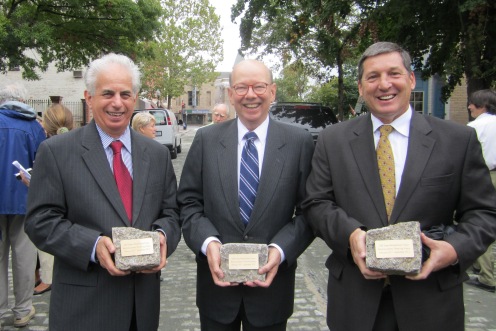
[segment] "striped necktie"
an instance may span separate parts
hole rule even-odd
[[[394,158],[390,142],[388,136],[393,130],[392,125],[383,125],[379,128],[380,132],[380,138],[376,149],[377,159],[381,183],[386,209],[387,216],[389,221],[395,201],[396,190],[395,179],[395,171]]]
[[[257,138],[257,135],[253,132],[247,132],[244,137],[246,140],[245,145],[242,152],[240,168],[239,193],[239,202],[241,219],[246,226],[248,224],[255,201],[259,182],[259,168],[258,153],[254,142]]]
[[[113,158],[113,163],[114,177],[129,220],[132,221],[132,194],[133,184],[132,179],[129,172],[122,159],[121,151],[123,144],[121,141],[115,141],[110,144],[114,155]]]

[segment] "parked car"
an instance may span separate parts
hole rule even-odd
[[[179,134],[179,128],[177,120],[175,115],[172,111],[165,109],[148,109],[146,110],[135,110],[131,121],[135,114],[141,112],[148,112],[154,116],[156,121],[156,136],[154,139],[158,142],[168,147],[170,151],[171,157],[173,159],[177,158],[177,154],[181,152],[181,138]]]
[[[338,119],[330,107],[324,106],[319,103],[303,103],[281,102],[276,102],[271,104],[269,112],[272,119],[291,125],[299,127],[310,132],[313,137],[314,143],[316,143],[319,133],[328,126],[333,124],[338,123]]]

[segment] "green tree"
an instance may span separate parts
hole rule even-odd
[[[443,99],[447,100],[455,87],[460,84],[461,80],[465,77],[467,81],[467,94],[480,89],[494,87],[496,79],[496,2],[492,0],[451,0],[441,1],[419,0],[390,0],[380,2],[376,9],[363,7],[369,31],[375,31],[375,35],[370,39],[377,39],[394,41],[400,44],[411,53],[414,60],[415,68],[421,71],[424,79],[436,74],[446,78],[446,84],[443,90]]]
[[[303,102],[310,89],[309,84],[309,76],[305,66],[299,60],[283,68],[281,74],[280,78],[274,79],[277,86],[276,101],[281,102]]]
[[[424,79],[436,74],[446,79],[446,84],[443,90],[443,99],[447,100],[455,87],[465,78],[467,82],[467,93],[484,88],[494,87],[496,80],[496,2],[492,0],[449,0],[443,1],[421,0],[302,0],[298,1],[278,0],[265,1],[257,0],[238,0],[232,11],[232,18],[241,17],[242,47],[249,49],[262,45],[266,46],[267,50],[273,47],[276,52],[283,50],[296,56],[309,56],[321,62],[326,72],[333,68],[338,69],[338,80],[345,76],[341,69],[349,60],[356,64],[357,56],[371,43],[381,40],[397,42],[411,53],[415,69],[421,72]],[[344,106],[344,88],[342,82],[338,82],[340,96],[339,105]]]
[[[43,0],[37,1],[15,0],[1,0],[0,5],[0,72],[4,73],[10,68],[20,66],[23,70],[23,79],[40,79],[36,70],[46,70],[49,64],[53,62],[59,71],[75,69],[85,66],[88,62],[104,53],[110,52],[123,53],[135,59],[139,58],[136,45],[141,41],[153,39],[154,33],[158,27],[158,18],[161,14],[160,0]]]
[[[336,75],[337,68],[338,90],[337,116],[342,120],[347,110],[343,80],[345,75],[344,69],[347,63],[356,62],[357,54],[357,43],[359,39],[360,25],[357,7],[351,1],[341,0],[327,1],[307,0],[295,1],[279,0],[265,1],[253,0],[247,1],[239,0],[232,8],[232,18],[241,17],[240,33],[242,38],[242,49],[256,53],[269,54],[278,54],[287,63],[293,58],[300,59],[312,71],[317,80],[327,81]]]
[[[340,98],[338,94],[338,89],[339,81],[337,77],[333,77],[327,82],[323,84],[314,85],[307,97],[308,102],[317,102],[330,107],[336,115],[339,111],[338,106],[341,102],[344,110],[343,119],[344,120],[355,116],[355,107],[357,103],[358,88],[355,77],[345,76],[343,80],[344,92],[343,98],[340,102]]]
[[[223,58],[223,51],[219,16],[215,14],[214,8],[210,5],[208,0],[162,0],[163,12],[160,31],[155,41],[147,43],[143,52],[153,54],[153,59],[143,60],[143,92],[152,98],[158,90],[161,95],[167,98],[167,107],[171,108],[171,99],[184,93],[184,86],[189,85],[198,87],[207,82],[212,81],[216,78],[215,67]]]

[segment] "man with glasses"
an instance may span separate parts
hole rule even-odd
[[[178,193],[185,242],[196,255],[197,267],[197,299],[202,330],[239,330],[242,324],[244,330],[286,330],[287,321],[293,311],[296,259],[313,240],[313,234],[302,215],[300,206],[305,194],[305,182],[310,169],[310,161],[313,151],[312,136],[306,131],[271,120],[268,115],[270,104],[275,100],[276,88],[270,71],[262,62],[246,59],[235,66],[230,78],[229,96],[238,116],[237,120],[206,127],[197,132],[184,166]],[[242,283],[230,283],[223,280],[224,275],[220,267],[220,246],[229,243],[256,243],[269,245],[268,262],[259,268],[258,273],[266,276],[265,281],[255,280]]]
[[[214,106],[212,114],[213,121],[212,123],[216,124],[221,123],[229,119],[229,114],[228,109],[226,104],[222,103],[219,103]]]

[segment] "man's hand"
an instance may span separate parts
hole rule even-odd
[[[435,240],[428,238],[425,234],[421,233],[421,240],[423,244],[430,248],[431,252],[429,258],[423,263],[421,271],[419,274],[410,276],[404,276],[408,279],[413,280],[421,280],[425,279],[429,276],[431,272],[440,270],[453,264],[458,260],[457,254],[455,250],[452,245],[445,241],[441,240]]]
[[[160,231],[156,231],[159,233],[160,243],[160,252],[161,258],[160,265],[152,269],[139,271],[138,273],[155,273],[166,267],[167,261],[167,247],[165,235]]]
[[[217,241],[211,241],[208,245],[206,251],[207,258],[212,277],[215,284],[222,287],[233,286],[239,285],[236,283],[225,282],[221,280],[225,277],[220,267],[221,258],[220,260],[220,251],[221,243]]]
[[[281,257],[280,253],[278,249],[274,247],[269,247],[268,260],[266,264],[259,269],[258,273],[261,275],[266,273],[266,277],[265,281],[256,280],[252,282],[245,282],[244,285],[252,287],[262,287],[266,288],[270,286],[272,282],[278,271],[278,268],[281,262]]]
[[[366,267],[365,256],[366,258],[366,232],[359,228],[350,235],[349,242],[350,248],[354,262],[359,268],[361,272],[365,279],[369,279],[373,280],[386,278],[386,275],[383,273],[371,270]]]
[[[98,242],[96,247],[96,251],[95,253],[101,267],[105,268],[109,273],[110,275],[115,276],[124,276],[130,274],[130,271],[122,271],[117,269],[111,255],[115,253],[115,247],[111,239],[106,236],[102,236]]]

